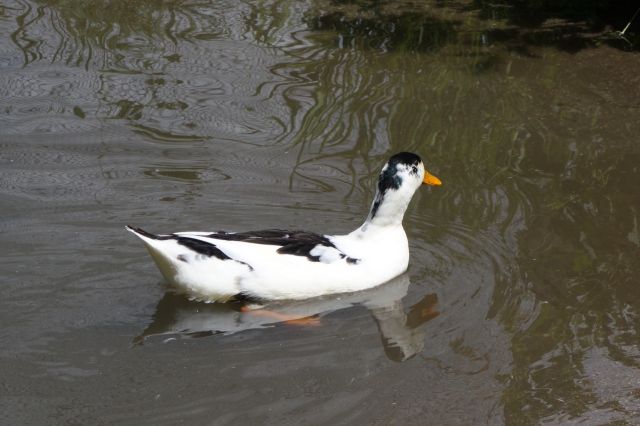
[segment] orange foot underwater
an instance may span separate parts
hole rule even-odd
[[[428,321],[436,317],[441,313],[436,310],[438,300],[436,294],[428,294],[420,301],[411,307],[410,311],[407,316],[406,324],[411,328],[415,328]]]
[[[279,312],[263,309],[253,310],[247,306],[243,306],[239,310],[244,313],[273,319],[277,322],[281,322],[287,324],[301,326],[317,326],[321,325],[320,318],[316,315],[301,317],[293,315],[284,314]]]

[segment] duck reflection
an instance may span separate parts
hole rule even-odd
[[[321,326],[321,317],[332,312],[360,305],[369,309],[379,329],[385,353],[393,361],[402,362],[412,357],[423,349],[425,342],[424,324],[440,314],[435,310],[438,300],[436,294],[428,294],[406,311],[401,300],[406,296],[410,283],[408,275],[404,274],[387,283],[370,290],[328,298],[320,298],[301,301],[273,302],[258,306],[241,303],[212,304],[190,301],[182,295],[169,292],[159,301],[152,322],[142,333],[134,339],[134,343],[143,344],[147,338],[158,336],[182,335],[192,337],[201,337],[216,334],[233,334],[241,331],[271,327],[277,324],[296,326]]]

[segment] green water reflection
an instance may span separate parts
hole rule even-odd
[[[591,38],[564,49],[561,32],[537,33],[528,38],[512,26],[519,20],[490,14],[485,2],[465,2],[464,7],[436,2],[407,11],[376,5],[365,13],[351,3],[251,1],[237,5],[186,1],[39,1],[16,1],[3,6],[0,25],[3,30],[2,125],[5,137],[46,133],[62,136],[86,132],[92,141],[114,128],[127,133],[134,143],[178,144],[183,153],[229,141],[238,147],[226,170],[187,163],[179,154],[160,156],[141,168],[140,182],[161,181],[176,185],[191,200],[202,196],[204,184],[238,180],[238,168],[253,167],[249,158],[267,158],[274,164],[282,151],[294,156],[288,178],[290,196],[310,202],[318,195],[332,193],[342,202],[346,210],[359,211],[368,208],[372,177],[388,154],[402,149],[420,152],[445,185],[415,202],[428,221],[409,217],[411,240],[432,248],[434,263],[450,265],[431,272],[429,261],[414,260],[426,277],[443,278],[460,264],[471,265],[493,278],[486,286],[491,296],[474,317],[476,322],[496,323],[508,342],[503,349],[511,361],[491,377],[499,382],[499,417],[508,424],[577,421],[631,421],[639,415],[640,237],[639,56]],[[472,303],[476,295],[460,291],[457,301],[434,295],[443,318],[461,304]],[[444,339],[453,351],[472,358],[475,352],[454,336]],[[267,173],[236,187],[238,200],[244,196],[241,187],[260,183]],[[406,367],[416,369],[417,356]]]

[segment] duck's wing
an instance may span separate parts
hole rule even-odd
[[[202,232],[179,232],[166,237],[188,239],[205,245],[201,248],[212,247],[224,253],[226,242],[239,242],[262,245],[277,246],[276,253],[283,255],[289,255],[305,257],[308,261],[313,262],[331,263],[343,260],[349,263],[357,263],[358,259],[351,257],[337,248],[329,236],[303,231],[291,231],[276,229],[236,233],[222,231],[210,233]]]

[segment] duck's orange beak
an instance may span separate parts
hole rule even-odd
[[[424,174],[423,184],[431,185],[435,186],[439,186],[443,183],[439,179],[425,170],[425,176]]]

